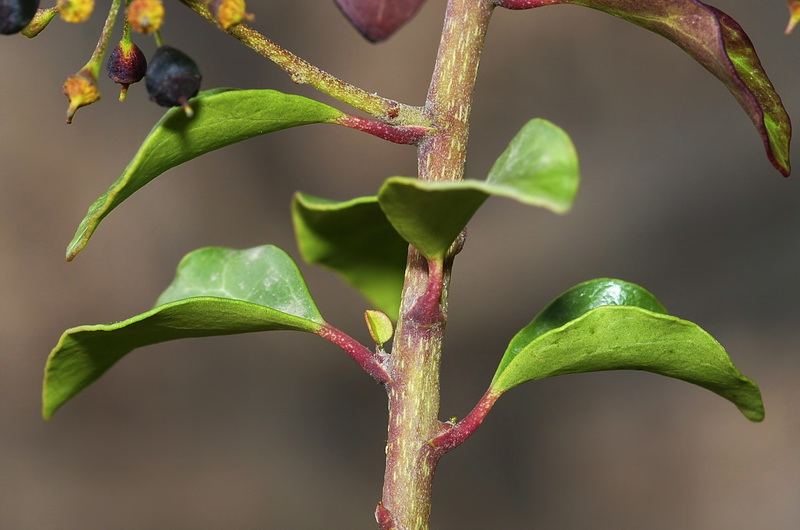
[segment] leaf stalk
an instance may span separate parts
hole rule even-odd
[[[372,119],[352,115],[344,113],[335,123],[356,130],[367,133],[390,142],[398,144],[411,145],[417,145],[429,135],[433,132],[433,128],[420,126],[411,126],[393,125]]]
[[[445,431],[435,438],[431,440],[430,444],[440,456],[456,448],[469,438],[480,426],[497,400],[503,394],[490,388],[476,405],[471,412],[460,421],[454,424],[449,423],[445,424]]]
[[[381,384],[387,384],[391,382],[391,377],[377,355],[365,346],[342,331],[328,324],[322,326],[318,333],[319,336],[326,339],[340,347],[346,353],[374,379]]]

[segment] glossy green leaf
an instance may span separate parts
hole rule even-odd
[[[579,178],[578,160],[573,144],[564,131],[546,120],[536,119],[526,124],[495,163],[486,181],[466,180],[455,182],[434,182],[402,177],[392,177],[385,182],[378,195],[379,204],[397,232],[429,258],[437,258],[443,256],[477,210],[489,196],[502,196],[527,204],[547,208],[558,213],[564,213],[570,208],[578,188]]]
[[[786,176],[790,173],[789,148],[791,133],[790,120],[779,97],[762,66],[751,41],[738,23],[722,11],[696,0],[496,0],[497,4],[510,9],[525,9],[558,4],[575,4],[599,10],[621,18],[661,35],[675,43],[725,84],[751,119],[761,135],[769,159],[776,169]]]
[[[286,253],[272,245],[243,250],[205,248],[187,255],[181,263],[174,281],[162,295],[154,309],[120,322],[109,324],[82,326],[66,330],[46,363],[43,393],[43,415],[48,419],[63,404],[97,379],[119,360],[136,348],[176,339],[235,334],[258,331],[291,330],[319,333],[325,324],[311,297],[296,265]]]
[[[642,370],[686,381],[710,390],[734,403],[747,418],[758,422],[765,416],[758,386],[737,369],[721,345],[697,325],[665,314],[662,306],[646,291],[634,285],[616,280],[596,280],[578,286],[560,296],[512,339],[492,381],[491,390],[502,393],[522,383],[567,374],[614,370]]]
[[[376,308],[386,313],[395,321],[398,317],[408,246],[393,228],[380,208],[376,197],[365,197],[343,202],[336,202],[298,193],[292,202],[292,214],[299,248],[302,256],[309,263],[322,265],[335,271],[367,298]]]
[[[497,371],[498,375],[505,370],[506,366],[526,347],[534,340],[548,331],[562,326],[591,310],[601,306],[616,305],[634,306],[658,313],[668,314],[664,308],[653,295],[643,288],[635,284],[616,279],[602,278],[587,281],[577,285],[560,295],[549,304],[525,327],[511,341]]]
[[[311,99],[270,90],[242,90],[223,89],[203,92],[190,101],[195,116],[188,118],[182,108],[169,109],[149,134],[123,173],[112,185],[107,192],[91,205],[67,250],[67,260],[72,260],[85,246],[100,222],[116,207],[138,190],[167,170],[211,151],[257,136],[297,126],[318,123],[332,123],[343,115],[340,111]]]

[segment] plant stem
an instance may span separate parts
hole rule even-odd
[[[502,393],[490,389],[484,395],[478,403],[469,414],[460,421],[454,425],[449,423],[445,424],[446,430],[441,434],[430,442],[436,451],[442,455],[452,450],[457,447],[472,435],[482,423],[495,403]]]
[[[99,72],[111,33],[114,24],[121,5],[121,0],[113,0],[95,49],[90,59],[84,68],[90,68],[94,76],[97,77]]]
[[[462,180],[468,137],[468,125],[481,52],[484,45],[486,30],[495,4],[484,0],[449,0],[446,11],[445,24],[434,71],[426,102],[425,110],[434,125],[441,132],[422,145],[418,155],[420,178],[424,180]]]
[[[424,137],[432,132],[431,128],[416,126],[406,126],[392,125],[376,120],[343,113],[343,116],[335,121],[335,123],[357,130],[371,134],[377,137],[397,144],[414,145],[418,144]]]
[[[425,127],[429,125],[421,109],[382,97],[346,82],[322,70],[270,40],[248,25],[241,23],[230,27],[227,32],[239,41],[274,63],[290,75],[293,81],[300,84],[307,84],[315,89],[381,120],[389,123],[403,125],[413,125]],[[216,24],[204,0],[179,0],[185,5],[211,22]]]
[[[322,327],[318,333],[321,337],[326,339],[340,347],[346,353],[374,379],[381,384],[387,384],[390,380],[390,376],[382,364],[380,359],[371,351],[354,339],[340,330],[328,324]]]
[[[443,424],[438,420],[440,358],[447,313],[447,292],[453,259],[459,245],[455,246],[443,263],[429,263],[414,247],[410,248],[399,320],[390,358],[389,419],[386,468],[382,501],[376,513],[382,528],[401,530],[423,530],[429,527],[432,479],[440,453],[429,443],[443,432]],[[448,0],[442,36],[425,108],[434,130],[418,147],[419,178],[426,180],[459,180],[463,178],[469,118],[475,81],[486,31],[494,5],[484,0]],[[436,293],[436,300],[431,300],[431,293]],[[433,302],[439,310],[431,310]]]

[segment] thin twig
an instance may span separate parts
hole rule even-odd
[[[403,104],[366,91],[332,75],[322,70],[277,44],[246,24],[240,23],[228,28],[227,33],[272,62],[289,74],[294,82],[300,84],[307,84],[315,89],[385,122],[400,125],[428,127],[429,122],[421,108]],[[179,0],[185,5],[212,23],[217,24],[203,0]]]

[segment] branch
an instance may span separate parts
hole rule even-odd
[[[243,22],[228,28],[227,33],[272,62],[289,74],[294,82],[300,84],[307,84],[317,90],[383,121],[403,125],[429,126],[429,122],[421,108],[403,104],[366,91],[342,80],[322,70],[270,40]],[[179,0],[185,5],[212,23],[217,24],[203,0]]]

